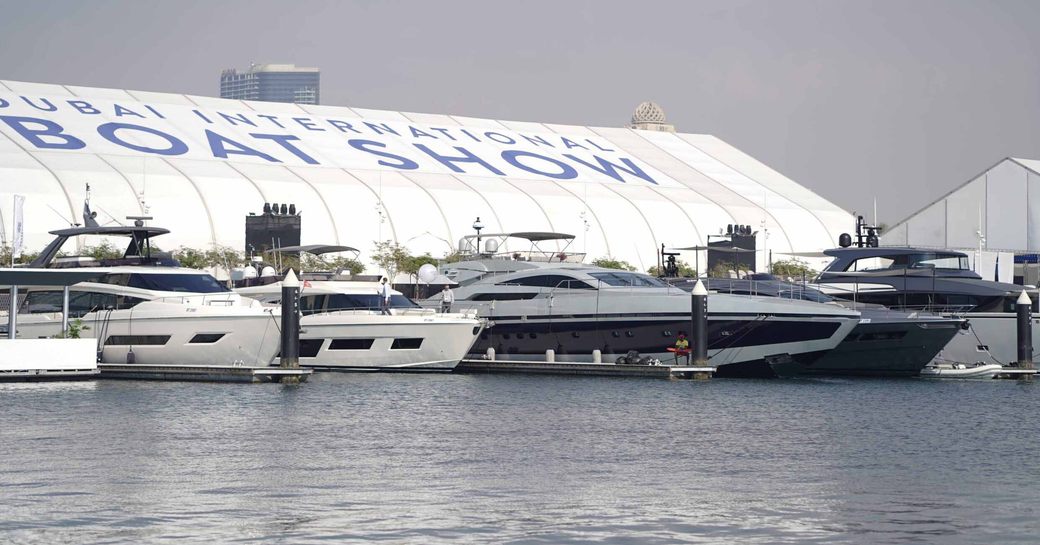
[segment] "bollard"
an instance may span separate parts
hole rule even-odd
[[[601,350],[597,349],[594,349],[592,353],[592,362],[595,364],[601,364],[602,362],[602,357]]]
[[[495,360],[496,352],[494,348],[493,347],[489,347],[486,351],[486,359],[489,360]]]
[[[299,368],[300,329],[299,310],[299,282],[294,272],[290,269],[282,283],[281,302],[281,347],[280,368]],[[293,377],[296,381],[289,381],[287,376],[282,382],[298,382],[298,377]]]
[[[707,317],[708,313],[707,304],[708,293],[702,281],[698,280],[691,293],[691,329],[693,357],[693,366],[708,366],[707,345]]]
[[[553,349],[547,349],[545,353],[545,360],[547,363],[551,363],[555,362],[555,350]]]
[[[8,323],[8,339],[16,339],[17,323],[18,301],[18,293],[19,289],[17,285],[12,285],[10,288],[10,293]]]
[[[1031,300],[1024,289],[1016,301],[1017,325],[1017,343],[1018,347],[1017,352],[1017,367],[1025,369],[1033,369],[1033,363],[1032,330],[1031,319]]]

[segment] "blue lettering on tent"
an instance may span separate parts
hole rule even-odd
[[[326,121],[331,125],[343,132],[351,131],[358,134],[362,134],[362,131],[354,128],[351,123],[339,120],[330,119]]]
[[[484,133],[484,136],[496,142],[506,144],[515,144],[516,140],[506,135],[497,132],[489,131]]]
[[[22,100],[31,107],[39,110],[52,112],[57,110],[56,106],[47,99],[45,98],[38,99],[46,106],[42,107],[33,103],[31,99],[25,96],[21,96]]]
[[[52,121],[37,118],[14,116],[0,116],[0,120],[4,122],[25,139],[39,149],[51,149],[74,150],[85,148],[85,144],[82,140],[64,133],[63,127]],[[37,128],[28,126],[37,124]]]
[[[205,131],[210,148],[214,157],[227,159],[229,155],[241,155],[258,157],[270,162],[278,163],[282,162],[270,155],[235,141],[221,135],[210,130]]]
[[[399,133],[384,123],[378,124],[370,122],[363,123],[378,135],[388,133],[392,134],[396,136],[400,136]]]
[[[110,122],[97,126],[97,132],[105,139],[120,146],[137,151],[167,156],[182,155],[188,151],[188,147],[184,142],[173,136],[155,129],[138,125],[123,123]],[[121,130],[133,130],[157,136],[167,141],[169,147],[163,148],[154,148],[140,145],[125,141],[116,134]]]
[[[300,140],[298,136],[291,135],[265,134],[255,133],[249,133],[252,137],[265,140],[271,140],[277,143],[300,159],[309,164],[316,165],[320,163],[305,153],[290,142]]]
[[[535,145],[544,145],[550,147],[555,147],[549,142],[543,138],[538,136],[519,135],[523,138],[529,142]]]
[[[410,131],[413,138],[424,137],[432,138],[436,139],[436,136],[421,130],[413,126],[409,126]]]
[[[553,158],[531,152],[519,150],[505,150],[501,155],[504,160],[514,166],[522,170],[536,174],[556,179],[572,179],[578,176],[577,170],[573,167],[563,162]],[[550,172],[543,170],[537,169],[520,161],[518,157],[530,157],[553,164],[561,170],[558,172]]]
[[[1,98],[0,99],[0,108],[5,108],[9,107],[10,103],[8,101]]]
[[[579,148],[588,150],[588,148],[569,139],[565,137],[561,137],[561,141],[563,142],[567,149]]]
[[[318,126],[314,121],[309,118],[303,117],[295,117],[291,119],[296,122],[305,128],[312,131],[325,132],[326,130]]]
[[[89,103],[85,101],[81,100],[70,100],[66,102],[78,111],[83,114],[92,115],[96,115],[101,113],[101,111],[94,107]]]
[[[462,156],[449,156],[441,155],[423,144],[414,144],[414,146],[453,171],[459,173],[466,173],[465,170],[455,165],[455,163],[470,163],[479,164],[489,171],[503,177],[505,173],[491,165],[468,150],[460,146],[454,146],[454,149],[463,154]]]
[[[608,148],[605,148],[601,146],[592,140],[590,139],[585,139],[586,142],[600,150],[606,152],[615,152],[616,154],[616,150]]]
[[[120,117],[130,115],[142,118],[145,118],[145,116],[114,103],[114,112],[116,117]]]
[[[347,143],[357,150],[372,154],[377,156],[395,160],[395,163],[379,160],[378,164],[384,166],[406,170],[414,170],[419,168],[418,163],[402,156],[387,152],[371,148],[386,148],[387,146],[381,142],[361,139],[351,139]]]
[[[620,161],[626,166],[621,166],[604,159],[598,156],[592,155],[597,162],[598,166],[583,160],[571,154],[564,154],[564,156],[596,171],[611,177],[621,182],[625,182],[624,178],[618,171],[626,172],[653,184],[657,185],[657,182],[650,176],[636,165],[628,158],[620,158]]]
[[[232,126],[236,126],[241,123],[256,127],[256,124],[251,120],[246,117],[244,113],[232,114],[228,114],[220,112],[216,113]]]

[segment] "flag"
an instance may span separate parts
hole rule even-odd
[[[12,258],[20,257],[24,246],[24,212],[23,212],[25,197],[21,195],[14,195],[13,233],[12,250]]]

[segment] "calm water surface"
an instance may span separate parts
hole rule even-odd
[[[307,543],[331,542],[556,544],[561,543],[1035,543],[1040,540],[1037,400],[1040,383],[903,380],[716,380],[705,382],[565,377],[337,374],[316,376],[300,387],[107,381],[82,383],[0,384],[0,543]]]

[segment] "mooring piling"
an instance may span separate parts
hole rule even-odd
[[[294,369],[299,368],[300,326],[300,310],[299,306],[300,284],[294,272],[290,269],[282,282],[281,297],[281,341],[280,368],[287,369]],[[298,376],[285,376],[281,382],[286,383],[298,383]]]

